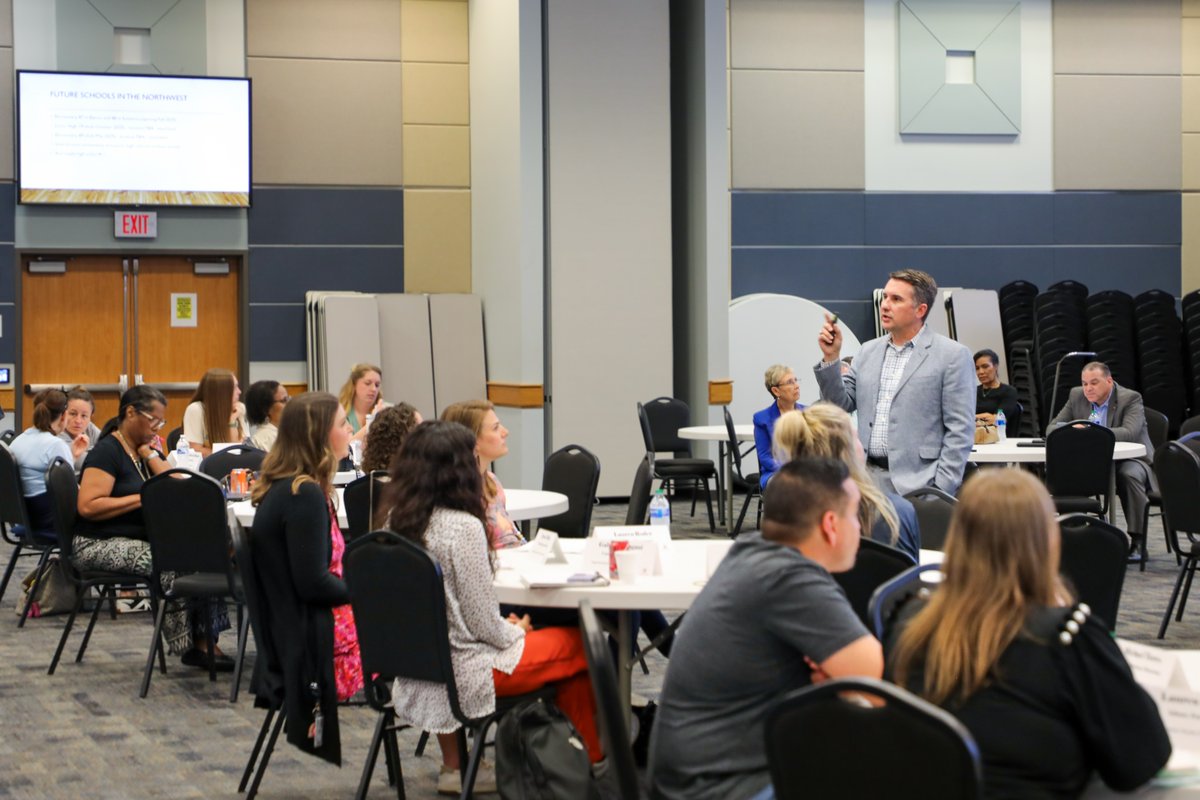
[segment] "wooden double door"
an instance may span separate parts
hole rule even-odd
[[[19,410],[22,428],[32,420],[32,395],[45,386],[85,385],[96,399],[95,423],[100,427],[117,412],[119,396],[129,386],[145,383],[163,390],[168,400],[165,432],[181,424],[183,412],[201,376],[208,368],[221,367],[237,372],[241,362],[239,258],[90,255],[54,258],[48,272],[47,259],[26,256],[21,263],[21,356],[18,373],[24,394]]]

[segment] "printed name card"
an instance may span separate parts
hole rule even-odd
[[[567,560],[557,534],[548,530],[540,530],[535,538],[530,542],[516,549],[515,553],[523,564],[537,565],[552,564],[565,564]]]
[[[1169,650],[1117,638],[1116,642],[1129,664],[1135,678],[1147,691],[1155,701],[1174,748],[1193,752],[1200,751],[1200,651],[1187,651]]]
[[[611,551],[613,542],[623,542],[622,549],[642,553],[639,572],[644,575],[662,575],[665,563],[669,555],[671,541],[668,526],[644,526],[598,526],[586,541],[584,552],[584,568],[595,570],[603,575],[611,574]]]

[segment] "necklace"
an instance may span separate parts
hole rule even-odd
[[[137,472],[144,482],[150,479],[147,474],[141,459],[137,457],[135,453],[123,435],[120,430],[115,430],[114,434],[122,444],[123,448],[130,457],[134,465]]]

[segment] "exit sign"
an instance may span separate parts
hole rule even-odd
[[[140,212],[114,211],[114,232],[116,238],[157,238],[157,212]]]

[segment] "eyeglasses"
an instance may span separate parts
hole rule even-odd
[[[800,384],[798,378],[794,377],[788,380],[783,381],[775,385],[776,387],[783,386],[791,386]]]
[[[166,419],[158,418],[147,412],[137,409],[138,413],[145,418],[150,421],[151,430],[155,431],[159,430],[166,425]]]

